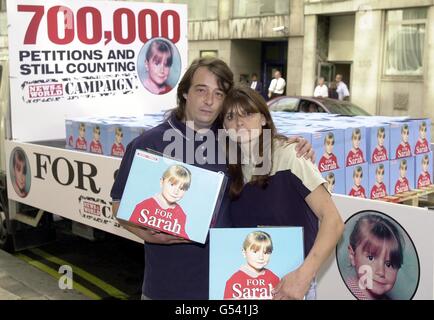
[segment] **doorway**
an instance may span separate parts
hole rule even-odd
[[[274,41],[272,42],[262,42],[262,61],[261,76],[263,84],[263,90],[262,94],[266,99],[268,92],[268,88],[274,76],[274,72],[278,69],[281,73],[283,78],[286,80],[287,60],[288,41]]]

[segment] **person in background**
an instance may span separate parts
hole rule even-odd
[[[122,145],[123,133],[122,127],[116,127],[115,130],[115,140],[112,146],[111,151],[111,155],[114,156],[122,157],[123,156],[125,152],[125,148],[123,144]]]
[[[342,80],[342,76],[341,74],[337,74],[335,79],[336,79],[337,88],[336,91],[338,95],[338,99],[342,101],[344,100],[348,101],[349,99],[350,94],[347,86]]]
[[[260,94],[262,95],[262,83],[259,81],[256,73],[253,73],[251,79],[250,88],[251,88],[256,91]]]
[[[335,81],[332,81],[329,86],[328,95],[329,98],[337,100],[339,99],[339,96],[337,92],[337,85]]]
[[[314,97],[319,97],[326,98],[329,96],[328,93],[328,88],[326,84],[325,86],[325,81],[324,77],[320,77],[318,80],[318,84],[315,89],[314,92]]]
[[[271,99],[278,97],[283,95],[285,89],[286,83],[285,79],[282,78],[280,70],[276,70],[274,74],[274,77],[270,84],[268,91],[268,97]]]

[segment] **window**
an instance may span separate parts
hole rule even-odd
[[[289,13],[289,0],[234,0],[233,15],[235,17],[252,17],[256,16],[277,15],[283,15]]]
[[[387,21],[385,69],[385,75],[392,76],[419,76],[423,74],[423,62],[427,12],[426,8],[419,8],[415,9],[393,10],[387,12]]]
[[[200,0],[170,0],[170,2],[175,3],[182,3],[188,5],[188,21],[209,20],[216,20],[218,17],[218,0],[206,0],[208,1]]]
[[[287,97],[282,97],[284,98],[274,100],[274,101],[269,104],[270,111],[278,111],[295,112],[297,111],[297,107],[299,103],[299,99],[295,98]]]

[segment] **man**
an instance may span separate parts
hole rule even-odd
[[[262,95],[262,84],[259,80],[258,82],[257,74],[255,73],[253,73],[251,79],[251,83],[250,85],[251,89],[255,90],[256,91],[260,94]]]
[[[111,192],[113,203],[113,211],[116,215],[136,149],[149,149],[164,153],[166,147],[173,142],[161,139],[167,131],[173,132],[182,143],[182,161],[210,170],[216,171],[227,172],[226,164],[218,161],[222,154],[217,137],[217,130],[222,127],[219,117],[226,93],[233,87],[233,74],[227,65],[221,60],[213,58],[202,58],[194,61],[185,73],[178,86],[177,95],[177,108],[173,110],[169,117],[165,122],[150,130],[146,131],[130,143],[123,158],[119,171]],[[145,258],[145,266],[144,281],[142,291],[144,299],[208,299],[209,289],[209,242],[202,244],[195,243],[167,234],[129,225],[120,221],[122,226],[144,240]],[[231,227],[230,222],[226,213],[229,200],[227,194],[223,200],[217,220],[212,227]],[[303,154],[310,150],[305,157],[314,157],[309,144],[303,148],[305,141],[297,146],[301,149],[298,154]],[[212,143],[214,147],[214,156],[203,152],[204,142]],[[203,155],[194,158],[192,162],[186,160],[192,155]],[[189,144],[194,144],[194,150],[187,149]]]
[[[342,76],[341,74],[337,74],[335,79],[336,79],[337,88],[336,91],[338,95],[338,99],[342,101],[344,100],[348,100],[348,99],[350,95],[347,85],[342,81]]]
[[[276,70],[274,74],[274,77],[270,84],[268,91],[268,97],[271,99],[283,95],[286,84],[286,80],[282,78],[280,70]]]
[[[319,77],[318,81],[318,85],[316,87],[314,91],[314,97],[318,97],[327,98],[328,96],[328,88],[325,84],[325,80],[324,77]]]

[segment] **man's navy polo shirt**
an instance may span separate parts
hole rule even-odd
[[[144,281],[142,290],[143,294],[152,299],[208,299],[209,295],[209,243],[208,239],[204,245],[195,243],[185,244],[164,245],[145,243],[145,264]],[[148,150],[148,149],[163,153],[164,149],[174,141],[163,141],[164,133],[168,130],[175,130],[177,137],[184,145],[183,159],[177,159],[208,170],[226,172],[227,168],[224,163],[219,164],[216,158],[220,155],[218,141],[214,138],[212,142],[216,151],[214,155],[208,153],[203,148],[206,137],[196,133],[172,115],[168,120],[154,128],[145,132],[130,143],[122,160],[120,168],[111,192],[112,201],[119,201],[122,196],[136,149]],[[230,227],[228,211],[229,199],[226,192],[215,226],[220,227]],[[198,161],[206,163],[198,164],[195,157],[190,154],[188,159],[187,150],[187,143],[194,144],[194,152],[204,156]],[[217,137],[217,129],[215,125],[211,130],[215,133],[214,137]],[[188,139],[196,134],[196,139]],[[194,159],[193,163],[185,160]]]

